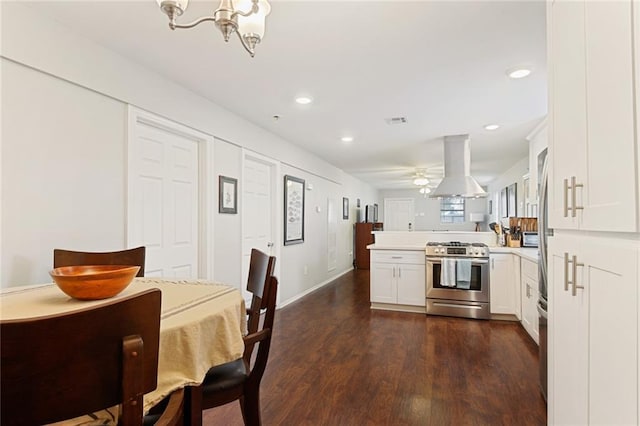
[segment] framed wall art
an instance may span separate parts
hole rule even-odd
[[[237,214],[237,179],[220,175],[219,178],[219,213]]]
[[[304,216],[305,194],[305,180],[288,175],[284,175],[284,221],[284,245],[298,244],[304,242]]]
[[[343,220],[348,220],[349,218],[349,199],[345,197],[343,197],[343,208],[342,206],[343,211],[342,216],[343,216]]]
[[[517,217],[517,183],[512,183],[514,184],[509,185],[507,189],[508,191],[508,217]]]
[[[508,207],[508,192],[507,187],[506,187],[501,190],[500,195],[500,217],[504,218],[509,216]]]

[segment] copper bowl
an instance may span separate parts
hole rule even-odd
[[[86,266],[68,266],[55,268],[49,272],[50,276],[62,291],[73,298],[83,300],[94,300],[110,298],[118,294],[128,286],[139,271],[140,266],[114,265],[88,265]]]

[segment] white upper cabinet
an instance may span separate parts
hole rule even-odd
[[[549,171],[549,224],[551,228],[625,232],[637,232],[637,197],[638,179],[636,175],[637,155],[635,150],[632,11],[631,0],[610,2],[592,2],[558,1],[549,4],[548,16],[550,96],[549,103],[550,129],[549,152],[551,160]]]

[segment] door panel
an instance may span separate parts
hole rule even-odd
[[[425,293],[426,289],[425,270],[425,265],[401,264],[397,265],[398,282],[397,295],[398,293],[397,303],[402,304],[420,306],[425,306],[426,302]]]
[[[589,288],[589,405],[589,420],[591,424],[638,424],[637,400],[638,394],[637,384],[638,366],[637,327],[638,297],[637,250],[621,247],[619,242],[612,241],[608,244],[579,244],[585,255],[577,260],[585,264],[582,280],[577,283]]]
[[[250,296],[246,291],[246,285],[250,260],[251,249],[255,248],[274,256],[274,246],[275,225],[274,200],[275,195],[274,184],[275,164],[246,155],[244,161],[242,187],[242,231],[243,235],[242,250],[242,289],[244,297],[248,300]]]
[[[384,225],[385,231],[405,231],[409,230],[409,224],[411,224],[411,229],[414,229],[414,199],[404,198],[400,198],[396,199],[384,199]]]
[[[576,246],[568,239],[557,236],[549,238],[549,258],[548,275],[550,282],[549,315],[549,384],[550,424],[566,425],[573,424],[588,425],[589,386],[588,379],[588,312],[589,288],[579,290],[576,296],[572,296],[571,289],[565,291],[565,270],[564,253],[572,253]],[[578,268],[578,282],[584,283],[584,268]],[[571,279],[571,267],[569,267],[569,279]]]
[[[548,183],[549,199],[548,211],[550,228],[578,228],[580,213],[574,219],[569,211],[568,217],[564,216],[565,197],[564,180],[576,176],[579,182],[583,182],[586,174],[586,141],[587,137],[585,48],[585,7],[583,2],[564,2],[550,3],[551,12],[549,26],[549,34],[551,47],[550,56],[550,86],[551,122],[549,148],[549,179]]]
[[[199,272],[198,257],[199,246],[198,231],[199,204],[198,197],[199,186],[198,177],[199,170],[198,135],[184,132],[192,130],[160,118],[156,121],[136,118],[129,141],[129,177],[130,181],[129,208],[129,246],[143,245],[147,247],[145,274],[149,276],[196,278]]]
[[[371,269],[370,279],[371,281],[371,295],[370,293],[371,302],[386,303],[397,303],[397,287],[395,265],[393,264],[377,263],[371,263]]]
[[[331,271],[335,270],[337,266],[337,230],[338,212],[336,208],[336,203],[333,199],[329,198],[327,200],[327,263],[328,261],[327,270]]]

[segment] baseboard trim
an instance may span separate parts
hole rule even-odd
[[[279,309],[286,307],[286,306],[299,300],[309,294],[321,288],[344,275],[354,270],[351,266],[350,268],[318,284],[295,296],[285,301],[280,303],[276,308]]]

